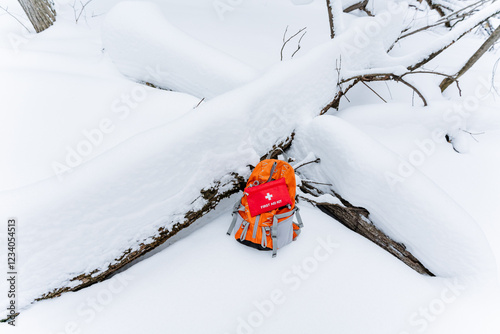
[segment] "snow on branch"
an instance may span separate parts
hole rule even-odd
[[[340,33],[344,30],[344,26],[342,18],[343,11],[342,0],[334,0],[333,3],[329,0],[326,0],[329,19],[330,31],[331,39],[335,38],[335,35]]]
[[[499,13],[500,13],[500,2],[492,1],[490,5],[480,10],[476,13],[470,16],[467,20],[457,23],[453,29],[441,37],[430,43],[428,47],[423,50],[416,52],[413,54],[403,57],[402,62],[406,64],[407,69],[411,71],[419,68],[433,59],[438,55],[475,28],[476,27],[486,21],[491,17]]]

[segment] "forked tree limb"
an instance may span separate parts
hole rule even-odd
[[[367,0],[362,0],[357,3],[353,4],[350,6],[349,6],[343,10],[345,13],[349,13],[353,11],[358,9],[363,11],[369,16],[374,16],[372,12],[365,7],[367,6],[369,1]]]
[[[289,42],[303,31],[307,29],[307,27],[305,27],[301,29],[287,39],[286,37],[288,29],[288,26],[287,26],[284,33],[283,38],[283,43],[280,52],[280,60],[283,61],[283,53],[284,49],[288,42]],[[301,48],[300,43],[306,32],[306,30],[299,39],[298,43],[298,47],[296,51],[293,53],[291,57],[293,58],[293,57],[300,49]]]
[[[414,73],[430,73],[445,76],[446,85],[455,82],[460,93],[461,91],[457,81],[458,77],[431,71],[423,71],[419,69],[432,60],[476,27],[488,20],[491,16],[500,13],[500,7],[497,5],[494,11],[480,11],[473,15],[472,12],[476,10],[479,5],[483,5],[486,1],[478,1],[444,17],[443,20],[448,20],[454,17],[462,15],[471,15],[474,19],[474,23],[469,26],[461,26],[453,29],[443,38],[446,42],[441,45],[435,46],[430,50],[428,54],[423,54],[413,58],[419,59],[413,63],[404,65],[409,71],[402,75],[398,75],[391,73],[372,74],[362,75],[352,78],[339,80],[337,84],[337,92],[333,100],[329,103],[321,110],[320,114],[324,114],[331,108],[338,110],[342,97],[346,97],[346,93],[355,86],[358,82],[392,80],[402,83],[412,89],[420,98],[423,102],[424,106],[428,104],[422,93],[413,85],[402,78],[406,75]],[[330,0],[327,0],[327,4],[330,21],[330,25],[333,39],[334,33],[334,26]],[[494,42],[498,38],[496,34],[492,34],[485,45],[493,41]],[[341,83],[347,83],[351,82],[344,90]],[[417,32],[407,33],[407,36]],[[340,77],[340,70],[336,69]],[[450,35],[450,39],[445,37]]]
[[[381,81],[392,81],[399,82],[407,86],[413,90],[420,98],[425,106],[427,106],[428,102],[422,93],[413,85],[404,79],[403,78],[404,76],[413,73],[411,72],[402,75],[398,75],[391,73],[382,73],[362,75],[357,76],[341,80],[339,84],[343,84],[351,82],[343,91],[340,87],[335,97],[330,103],[323,108],[320,114],[322,115],[327,112],[331,108],[338,109],[340,104],[341,98],[351,89],[358,83],[360,82],[366,85],[366,82]],[[371,90],[385,102],[386,102],[383,98],[370,87],[367,87]],[[414,73],[424,73],[441,74],[428,71],[423,71],[419,72]]]
[[[413,71],[421,67],[426,64],[432,60],[464,36],[470,32],[475,28],[488,20],[493,16],[500,13],[500,9],[498,3],[495,11],[491,12],[488,11],[486,15],[483,13],[478,13],[471,17],[471,19],[474,18],[474,24],[458,30],[458,36],[452,38],[447,42],[440,46],[436,48],[428,54],[420,58],[416,63],[407,65],[407,69],[410,71]],[[460,29],[458,28],[454,28],[447,34],[455,34],[454,29]]]
[[[450,28],[454,26],[459,22],[464,20],[464,19],[473,15],[478,9],[482,5],[487,1],[484,0],[480,0],[450,13],[435,22],[419,28],[413,30],[408,28],[404,29],[401,34],[394,42],[388,50],[388,52],[391,51],[395,44],[401,40],[405,38],[413,35],[430,29],[436,27],[443,25]],[[481,22],[480,24],[487,22],[489,18],[485,19],[487,20]]]
[[[342,97],[345,97],[348,91],[353,88],[356,84],[360,82],[361,80],[360,78],[357,78],[353,79],[352,83],[348,85],[345,89],[339,88],[333,100],[328,104],[321,110],[320,115],[322,115],[326,113],[329,109],[334,109],[338,110],[339,108]]]

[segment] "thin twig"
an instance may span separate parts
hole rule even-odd
[[[193,109],[196,109],[205,99],[205,97],[203,97]]]
[[[497,69],[500,59],[500,58],[498,59],[497,59],[493,67],[492,72],[492,77],[491,81],[492,87],[499,96],[500,94],[496,87],[495,82],[495,78]],[[491,91],[491,88],[490,89]]]
[[[359,78],[355,78],[353,82],[344,90],[339,90],[333,100],[328,104],[321,110],[320,115],[322,115],[326,113],[330,108],[333,108],[338,110],[340,103],[341,98],[344,97],[350,102],[346,95],[346,93],[358,83],[358,82],[362,80]]]
[[[2,8],[4,7],[0,6],[0,9],[3,9],[6,13],[12,17],[18,22],[30,33],[32,32],[16,17],[11,13],[8,11],[8,7],[6,8]]]
[[[306,165],[313,163],[319,163],[321,161],[320,158],[317,158],[317,159],[310,161],[304,163],[296,167],[294,167],[294,170],[296,170]]]
[[[484,132],[478,133],[474,133],[461,129],[460,130],[469,134],[470,134],[470,135],[476,142],[480,142],[473,136],[476,135],[481,135],[486,133]]]
[[[305,31],[300,38],[298,42],[298,45],[296,51],[292,53],[294,54],[291,55],[291,58],[293,58],[296,53],[300,50],[301,46],[300,44],[302,39],[307,32],[308,31]]]
[[[78,23],[79,20],[81,16],[84,11],[86,6],[91,2],[94,0],[88,0],[85,4],[81,1],[80,0],[80,5],[82,6],[78,15],[77,14],[76,4],[76,0],[75,0],[72,7],[73,7],[74,11],[75,22]]]
[[[325,185],[332,186],[332,184],[318,182],[309,180],[301,180],[301,182],[306,183],[314,184]]]
[[[341,84],[353,80],[358,80],[364,83],[372,81],[380,81],[393,80],[397,82],[400,82],[411,88],[423,100],[424,106],[428,105],[425,98],[418,89],[408,82],[401,78],[404,75],[397,75],[390,73],[379,73],[377,74],[373,74],[361,76],[352,77],[348,79],[341,80]],[[369,88],[372,89],[368,85],[364,84]]]
[[[401,82],[412,89],[420,97],[424,104],[424,106],[428,106],[428,104],[425,98],[418,89],[406,81],[399,77],[399,78],[396,79],[396,81],[400,81]]]
[[[432,24],[413,30],[411,32],[404,34],[397,38],[394,44],[400,40],[407,37],[417,33],[443,24],[447,24],[451,27],[453,22],[453,26],[467,17],[473,15],[473,14],[481,4],[485,3],[485,0],[481,0],[467,6],[445,16],[440,19]],[[470,11],[463,13],[462,12],[474,6]]]
[[[288,29],[288,25],[287,28],[285,31],[283,38],[284,41],[280,52],[281,58],[281,62],[283,59],[283,51],[285,47],[288,42],[299,34],[307,28],[308,27],[305,27],[301,29],[300,30],[285,41],[287,29]]]
[[[285,40],[289,25],[288,27],[288,24],[283,35],[282,42],[285,43]]]
[[[361,79],[361,83],[362,83],[368,88],[377,96],[384,102],[387,103],[387,101],[382,97],[373,89],[369,86],[362,80]]]

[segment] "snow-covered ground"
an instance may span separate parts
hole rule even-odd
[[[1,323],[2,332],[37,333],[165,333],[305,333],[499,333],[500,290],[497,271],[500,264],[500,223],[496,210],[500,197],[500,169],[498,96],[491,89],[491,71],[497,56],[490,52],[461,80],[462,96],[451,86],[443,97],[433,86],[441,78],[416,75],[413,81],[427,96],[431,105],[425,109],[404,85],[377,83],[370,85],[391,103],[385,104],[363,85],[350,91],[339,112],[313,118],[331,98],[336,80],[336,58],[343,46],[329,42],[328,18],[322,1],[154,1],[156,8],[144,3],[126,3],[114,8],[111,16],[105,15],[119,0],[91,2],[75,25],[73,1],[56,1],[58,22],[42,34],[30,35],[9,14],[0,14],[0,151],[5,158],[0,163],[0,219],[19,218],[19,303],[22,309],[15,328]],[[160,227],[174,223],[186,209],[202,206],[197,191],[236,168],[254,162],[278,139],[296,129],[296,138],[291,152],[300,160],[313,151],[323,163],[305,168],[302,176],[333,184],[351,203],[369,208],[374,222],[387,233],[403,243],[441,278],[422,277],[376,246],[305,203],[300,203],[306,227],[297,241],[280,251],[277,258],[243,247],[224,234],[230,221],[229,200],[197,225],[190,235],[104,282],[59,298],[30,305],[33,299],[57,287],[74,284],[68,280],[81,273],[106,268],[113,259],[146,240]],[[462,53],[471,53],[481,42],[473,36],[458,42],[428,67],[448,73],[459,67]],[[307,26],[299,52],[289,61],[298,44],[288,45],[280,62],[283,33],[288,25],[288,36]],[[384,61],[356,55],[342,61],[345,72]],[[170,85],[186,70],[191,76],[174,91],[157,90],[130,79]],[[6,316],[6,280],[0,280],[0,317]],[[393,55],[403,55],[424,41],[397,44]],[[136,10],[147,22],[120,22],[119,17]],[[23,20],[22,11],[15,0],[7,0],[9,11]],[[344,23],[362,27],[367,21],[346,16]],[[6,249],[6,228],[1,228],[0,247]],[[444,131],[452,136],[457,152],[444,139]],[[373,45],[386,47],[386,38],[372,41]],[[375,1],[376,9],[384,9],[385,2]],[[120,35],[132,26],[134,34]],[[161,40],[161,31],[173,35]],[[346,33],[344,41],[357,36]],[[6,258],[0,265],[6,273]],[[189,63],[183,55],[193,54]]]
[[[19,331],[26,333],[133,333],[140,332],[163,333],[332,333],[469,333],[498,333],[493,326],[499,312],[495,291],[477,289],[455,279],[428,278],[417,274],[389,254],[307,205],[301,205],[303,217],[307,225],[303,236],[292,245],[281,250],[275,260],[266,252],[260,252],[243,247],[225,234],[231,214],[226,210],[203,227],[159,253],[105,282],[54,300],[40,302],[19,317]]]

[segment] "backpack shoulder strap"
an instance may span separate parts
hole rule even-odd
[[[272,179],[273,174],[277,166],[277,162],[275,161],[272,166],[268,180],[267,179],[266,183],[271,181]]]

